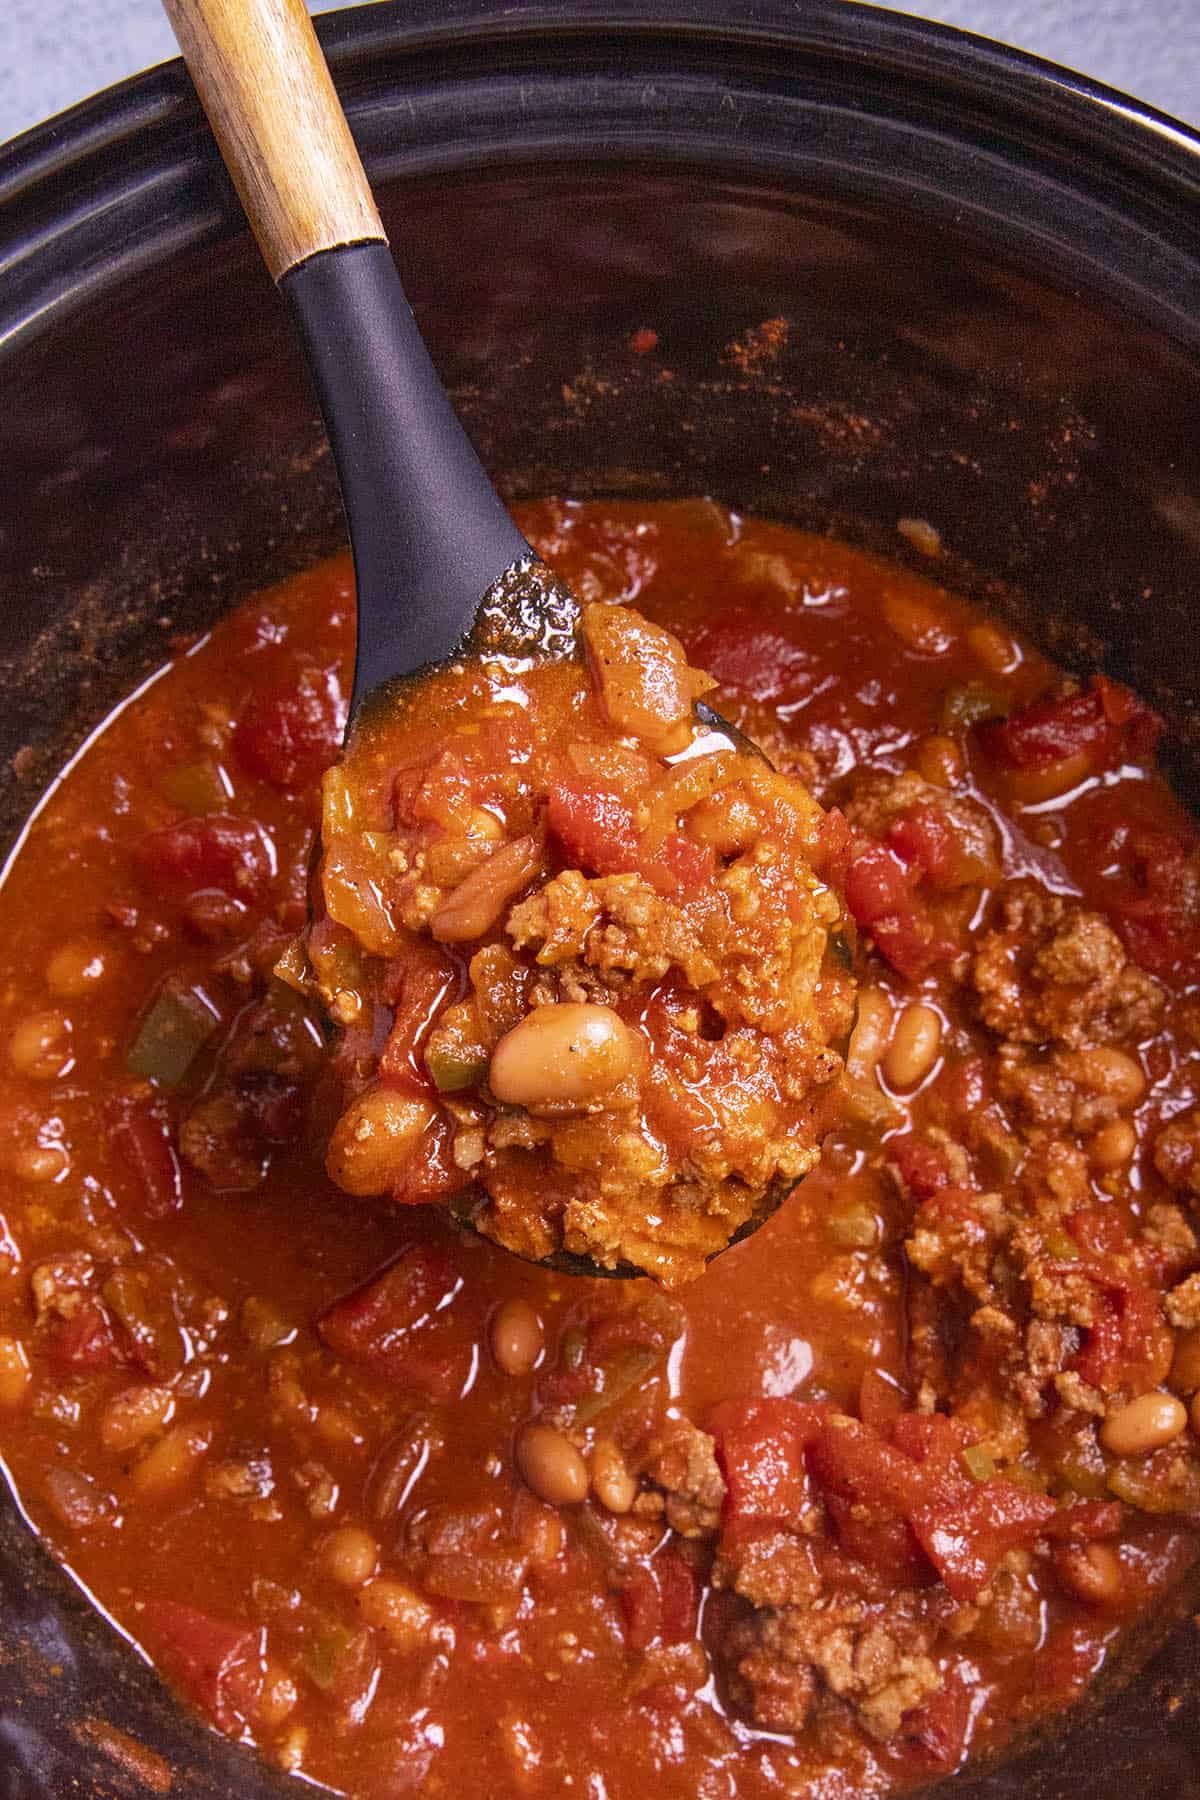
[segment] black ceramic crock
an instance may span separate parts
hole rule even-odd
[[[323,17],[318,24],[420,319],[484,459],[508,495],[701,493],[904,555],[897,518],[927,517],[945,537],[948,577],[1027,624],[1060,659],[1122,674],[1170,716],[1179,780],[1200,789],[1200,139],[1165,118],[1049,66],[930,24],[836,0],[524,0],[405,0]],[[341,541],[330,465],[282,309],[258,262],[180,64],[115,88],[0,153],[0,825],[9,841],[46,780],[120,696],[163,657],[168,639]],[[10,1502],[0,1508],[0,1797],[94,1796],[262,1797],[300,1790],[179,1711],[148,1669],[45,1555]],[[1054,1734],[949,1784],[956,1800],[1183,1800],[1200,1795],[1200,1683],[1192,1595],[1181,1594],[1144,1666]],[[633,355],[628,340],[645,327],[659,334],[653,352]]]

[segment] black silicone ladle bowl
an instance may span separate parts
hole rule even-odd
[[[516,656],[570,657],[576,653],[577,601],[522,537],[473,449],[430,359],[402,287],[359,155],[302,0],[162,0],[270,273],[290,306],[304,347],[334,456],[354,554],[358,632],[350,720],[398,681],[477,647]],[[566,1251],[543,1263],[569,1274],[632,1277],[644,1272],[624,1263],[607,1269]],[[793,1184],[772,1185],[732,1241],[742,1241],[778,1209]],[[698,718],[745,750],[758,748],[706,704],[697,704]],[[471,1226],[470,1205],[459,1216]]]

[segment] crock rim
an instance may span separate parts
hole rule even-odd
[[[403,9],[374,2],[317,14],[313,22],[335,76],[349,81],[358,65],[386,53],[418,56],[437,48],[468,51],[501,37],[509,46],[535,43],[539,38],[629,40],[650,36],[695,45],[774,49],[793,55],[843,53],[857,63],[938,82],[952,92],[987,94],[993,104],[1020,104],[1050,127],[1093,137],[1106,158],[1138,162],[1164,179],[1181,181],[1200,199],[1200,130],[1127,93],[1050,60],[962,28],[855,0],[767,0],[525,0],[517,11],[502,0],[408,0]],[[145,133],[200,125],[200,110],[181,59],[176,57],[112,84],[0,146],[0,210],[42,185],[70,179],[92,160]]]

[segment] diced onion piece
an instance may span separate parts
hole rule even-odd
[[[638,739],[657,755],[670,755],[682,750],[690,739],[695,698],[714,684],[689,666],[680,642],[665,629],[619,607],[598,603],[584,607],[583,634],[605,711],[616,729]]]
[[[20,1339],[4,1333],[0,1338],[0,1408],[8,1409],[20,1405],[26,1397],[31,1381],[31,1373],[28,1358],[23,1344]]]
[[[291,939],[274,966],[273,974],[295,992],[306,997],[311,993],[314,977],[312,967],[302,938]]]
[[[508,843],[496,850],[457,886],[432,916],[429,928],[436,941],[452,943],[467,942],[480,938],[496,924],[508,904],[533,878],[539,868],[541,852],[540,842],[536,837],[526,836]]]
[[[736,765],[736,757],[731,751],[716,751],[679,764],[667,773],[652,792],[639,821],[643,829],[656,844],[673,829],[682,815],[714,793],[731,775]]]
[[[322,841],[328,843],[337,835],[353,831],[355,823],[354,797],[344,768],[339,764],[327,769],[322,780]]]
[[[373,853],[363,838],[342,834],[327,840],[321,876],[326,908],[330,918],[347,929],[369,953],[382,956],[394,954],[402,941],[386,893],[388,865]]]

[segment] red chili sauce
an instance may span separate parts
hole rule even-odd
[[[6,1077],[0,1124],[0,1447],[31,1520],[189,1704],[276,1763],[360,1797],[478,1793],[623,1799],[873,1793],[930,1778],[1082,1690],[1128,1626],[1192,1561],[1200,1502],[1200,1446],[1189,1409],[1200,1384],[1200,1259],[1188,1209],[1199,1188],[1197,833],[1153,767],[1158,721],[1114,682],[1073,683],[1009,633],[933,584],[861,553],[708,504],[542,503],[521,509],[522,529],[584,599],[633,602],[719,683],[711,699],[841,821],[836,881],[856,926],[857,1005],[846,1053],[846,1120],[780,1213],[672,1295],[645,1281],[580,1281],[535,1268],[455,1226],[444,1210],[344,1194],[323,1167],[339,1105],[321,1016],[271,973],[303,922],[321,773],[339,752],[352,639],[351,571],[336,560],[246,603],[116,715],[45,800],[0,890],[0,984]]]

